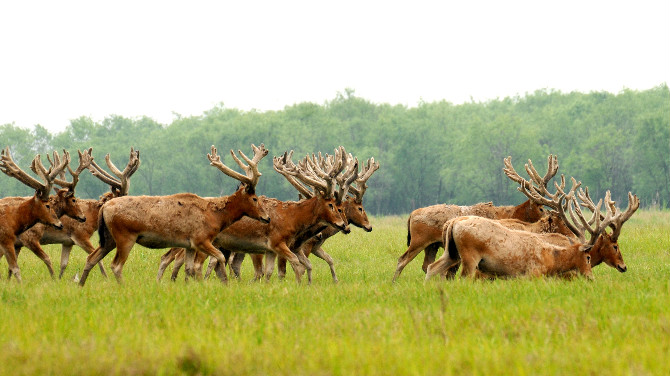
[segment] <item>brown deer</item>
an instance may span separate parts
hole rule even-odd
[[[613,220],[608,224],[613,233],[609,234],[606,230],[600,233],[590,252],[592,268],[603,262],[623,273],[627,271],[618,243],[618,239],[623,225],[639,207],[639,198],[629,193],[627,209],[623,213],[619,214],[616,203],[608,199],[604,202],[614,215]],[[504,160],[505,166],[504,172],[511,179],[520,184],[519,190],[530,199],[558,211],[558,193],[551,195],[541,183],[541,178],[530,161],[524,166],[531,180],[526,180],[519,176],[511,164],[511,156]],[[575,192],[582,205],[594,213],[596,206],[592,200],[587,188]],[[564,181],[561,186],[564,187]]]
[[[108,153],[105,157],[106,162],[115,177],[105,171],[93,160],[91,147],[83,153],[79,151],[80,164],[76,171],[69,170],[73,178],[72,182],[65,182],[63,173],[60,179],[56,179],[55,183],[73,193],[79,180],[80,173],[85,169],[90,169],[93,175],[111,186],[111,192],[102,196],[99,200],[83,199],[77,200],[77,204],[86,217],[85,221],[76,221],[67,217],[60,218],[64,229],[55,229],[41,224],[37,224],[27,231],[20,235],[15,247],[18,256],[21,247],[26,246],[43,260],[53,277],[53,272],[50,259],[42,249],[40,245],[53,244],[61,244],[61,253],[59,278],[62,278],[69,261],[69,257],[73,246],[76,245],[80,247],[88,254],[92,253],[95,249],[90,240],[98,225],[98,216],[100,208],[105,202],[115,197],[127,195],[129,187],[129,180],[140,164],[139,152],[131,148],[129,160],[125,169],[121,172],[112,162]],[[101,272],[106,278],[106,273],[102,263],[98,263]],[[54,160],[58,159],[58,155],[54,153]]]
[[[532,181],[528,181],[520,177],[511,164],[511,158],[507,157],[505,161],[505,172],[507,176],[520,184],[519,190],[525,194],[529,199],[553,209],[548,217],[543,218],[538,224],[557,215],[561,219],[560,223],[554,220],[554,223],[569,228],[574,235],[542,235],[542,240],[559,247],[573,250],[561,255],[554,253],[556,259],[562,257],[573,260],[580,260],[579,256],[575,256],[573,245],[578,242],[585,243],[583,232],[585,228],[592,234],[587,245],[589,249],[589,270],[604,261],[609,265],[616,268],[621,272],[625,272],[626,268],[616,242],[611,242],[612,236],[607,234],[606,230],[607,226],[620,230],[624,222],[629,219],[639,206],[638,198],[629,193],[629,203],[625,212],[620,212],[612,200],[608,190],[605,200],[607,215],[603,217],[600,211],[602,200],[596,206],[588,194],[588,189],[576,191],[580,184],[572,178],[572,188],[567,195],[563,192],[565,185],[565,179],[561,175],[561,185],[555,184],[558,191],[554,194],[550,194],[542,180],[530,161],[525,167]],[[430,275],[449,269],[448,274],[454,270],[454,266],[458,266],[457,256],[453,248],[449,248],[449,254],[444,256],[439,263],[431,264],[430,269],[435,271]],[[593,218],[587,223],[577,203],[573,212],[572,207],[575,191],[582,204],[593,212]],[[533,230],[534,224],[511,226],[511,222],[504,220],[498,220],[499,224],[507,228],[513,228],[527,230]],[[546,269],[544,274],[559,274],[564,275],[575,271],[574,267],[566,270]],[[445,239],[453,233],[455,221],[445,225]],[[506,254],[508,247],[514,247],[518,243],[512,242],[510,244],[500,245],[502,255]],[[479,267],[478,272],[496,269],[490,264]],[[567,219],[565,212],[568,207],[573,224]],[[467,224],[476,225],[475,221],[468,220],[465,224],[459,224],[460,227]],[[486,228],[490,230],[493,225],[486,223],[482,229]],[[568,265],[554,260],[555,265]],[[561,205],[561,201],[567,197],[566,205]],[[596,222],[595,230],[591,225]],[[472,271],[465,271],[466,275]],[[544,258],[550,260],[549,256]],[[579,271],[584,274],[583,270]]]
[[[527,222],[535,222],[543,216],[543,207],[532,200],[528,200],[517,206],[495,206],[491,203],[482,203],[470,206],[447,205],[443,204],[430,206],[414,210],[408,218],[408,233],[407,240],[408,248],[404,254],[400,256],[394,276],[393,281],[397,279],[406,265],[414,259],[425,248],[424,262],[422,267],[425,272],[428,265],[434,261],[439,248],[444,246],[442,242],[443,227],[448,220],[461,216],[474,215],[494,219],[504,219],[508,218],[521,220]],[[556,174],[559,167],[556,156],[550,155],[548,159],[548,168],[543,180],[545,186]]]
[[[69,162],[69,156],[67,152],[60,164],[47,170],[43,167],[39,154],[32,160],[32,168],[42,179],[44,183],[38,181],[19,168],[13,160],[8,147],[0,152],[0,170],[7,175],[15,178],[36,191],[33,197],[25,198],[15,201],[0,202],[0,250],[7,258],[10,274],[15,276],[17,282],[21,283],[21,277],[14,246],[18,235],[32,226],[39,222],[62,228],[62,224],[54,210],[53,200],[48,197],[55,178],[66,166]],[[67,203],[67,200],[61,201],[66,194],[62,193],[58,201]]]
[[[355,179],[356,187],[349,185],[348,192],[350,193],[342,203],[344,214],[349,223],[363,229],[367,232],[371,232],[372,228],[362,203],[364,193],[368,187],[366,182],[370,177],[379,167],[379,163],[375,162],[374,158],[370,158],[367,162],[360,174],[360,176],[354,175]],[[339,229],[330,226],[322,231],[316,236],[312,237],[301,245],[300,249],[305,256],[313,254],[326,262],[329,266],[334,283],[338,282],[333,259],[330,255],[323,250],[322,246],[326,240],[340,232]],[[280,256],[277,261],[278,275],[280,279],[284,277],[286,273],[286,260]],[[340,193],[339,197],[344,196]]]
[[[286,158],[274,158],[273,162],[275,169],[281,171],[284,176],[290,175],[300,180],[305,184],[314,188],[314,196],[297,202],[279,200],[262,196],[260,198],[272,218],[269,225],[244,219],[219,232],[213,243],[217,248],[236,253],[235,260],[240,263],[245,253],[266,255],[266,276],[271,274],[269,265],[274,266],[274,255],[279,255],[287,259],[292,265],[298,282],[300,282],[302,274],[306,268],[311,283],[311,264],[303,254],[293,252],[298,241],[304,241],[306,233],[314,233],[314,228],[322,229],[328,226],[333,226],[346,233],[350,232],[349,226],[342,214],[342,209],[336,205],[335,190],[335,178],[345,167],[344,150],[341,146],[336,152],[335,161],[326,172],[316,164],[306,163],[296,167],[293,163],[287,163]],[[162,257],[158,273],[159,281],[170,261],[180,250],[171,250]],[[175,262],[173,280],[181,263],[190,263],[186,254],[186,259]],[[215,268],[222,267],[224,260],[216,259],[209,262],[217,262]],[[259,279],[262,274],[256,269],[256,278]]]
[[[245,216],[268,223],[270,219],[255,193],[255,188],[261,174],[257,166],[261,159],[269,153],[262,143],[260,147],[252,146],[254,153],[253,159],[249,159],[245,154],[238,150],[246,165],[231,151],[234,161],[245,171],[246,175],[242,175],[222,163],[215,147],[211,147],[211,154],[207,155],[211,165],[216,167],[225,174],[241,182],[237,191],[232,195],[214,198],[202,198],[194,194],[184,193],[167,196],[125,196],[116,198],[105,203],[100,210],[99,229],[100,247],[87,257],[86,264],[79,285],[83,286],[91,269],[113,249],[117,249],[111,268],[118,282],[122,283],[122,270],[133,245],[137,243],[148,248],[187,247],[206,253],[220,260],[222,267],[217,268],[217,274],[222,282],[226,282],[227,278],[223,267],[224,255],[212,245],[212,241],[219,232]]]
[[[578,241],[560,234],[539,234],[521,230],[513,230],[504,226],[497,220],[472,216],[459,217],[451,220],[445,225],[444,240],[446,250],[440,258],[428,267],[426,280],[436,274],[443,274],[460,262],[462,271],[460,276],[473,278],[477,275],[477,271],[498,277],[535,276],[558,276],[575,270],[589,279],[593,279],[589,252],[600,235],[614,218],[608,205],[606,218],[602,222],[599,210],[602,204],[602,199],[598,204],[592,218],[587,221],[577,206],[574,210],[574,197],[561,192],[559,199],[559,211],[563,220],[579,239]],[[578,212],[579,222],[572,225],[565,215],[564,207],[569,209],[571,217],[575,218],[574,212]],[[585,229],[592,235],[588,243],[584,234]],[[561,204],[566,201],[565,207]]]

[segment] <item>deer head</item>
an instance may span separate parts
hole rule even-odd
[[[255,188],[259,178],[262,174],[258,171],[258,164],[269,152],[262,143],[259,148],[252,144],[251,146],[254,153],[253,159],[248,158],[241,150],[238,150],[239,155],[248,163],[246,165],[238,158],[232,150],[230,152],[235,162],[245,171],[245,175],[233,170],[224,164],[223,164],[215,146],[211,146],[211,153],[206,154],[211,165],[217,168],[225,174],[241,182],[239,189],[234,193],[235,205],[248,216],[269,224],[270,218],[263,207],[259,203],[258,198],[255,193]]]

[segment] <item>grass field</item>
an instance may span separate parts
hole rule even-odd
[[[639,212],[625,225],[620,242],[629,271],[623,274],[602,264],[593,270],[596,280],[519,279],[488,282],[455,280],[422,282],[421,256],[408,265],[396,284],[390,283],[398,256],[406,250],[406,217],[374,218],[374,232],[366,233],[357,229],[329,240],[324,247],[335,259],[340,283],[333,285],[326,263],[313,257],[314,279],[312,286],[295,284],[291,271],[286,281],[273,280],[269,283],[251,283],[251,263],[245,262],[242,282],[231,281],[226,287],[214,279],[199,283],[169,282],[170,267],[163,282],[154,281],[162,251],[135,247],[124,269],[124,286],[113,279],[104,280],[95,268],[83,289],[70,280],[84,264],[84,252],[75,246],[65,279],[53,282],[42,263],[25,248],[19,260],[24,283],[6,282],[6,260],[0,263],[3,279],[0,283],[0,374],[22,375],[171,374],[224,374],[329,375],[378,374],[449,375],[536,374],[670,375],[670,212]],[[46,246],[57,270],[60,247]],[[113,253],[102,262],[109,266]]]

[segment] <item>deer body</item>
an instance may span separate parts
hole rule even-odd
[[[593,279],[588,251],[590,247],[562,234],[537,234],[526,231],[509,229],[497,221],[481,217],[467,216],[451,220],[445,227],[444,240],[447,250],[439,260],[429,266],[426,279],[436,274],[442,274],[461,261],[462,277],[475,277],[477,269],[486,274],[505,277],[522,276],[558,275],[575,270],[589,279]]]
[[[434,261],[439,248],[444,246],[442,239],[442,231],[445,224],[451,219],[462,216],[474,215],[492,219],[515,219],[527,222],[534,222],[540,219],[543,213],[541,207],[529,199],[518,206],[494,206],[491,202],[467,206],[447,205],[443,204],[430,206],[414,210],[408,220],[408,249],[399,259],[393,280],[396,280],[406,265],[414,259],[425,248],[424,262],[422,267],[425,272],[428,266]]]

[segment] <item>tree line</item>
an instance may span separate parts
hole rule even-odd
[[[111,115],[98,123],[87,116],[73,119],[63,132],[52,134],[40,124],[28,129],[11,124],[0,125],[0,147],[9,146],[16,162],[26,170],[34,154],[67,148],[76,160],[76,150],[92,147],[95,159],[102,165],[107,152],[118,167],[126,166],[131,146],[140,150],[141,166],[132,179],[130,192],[134,195],[164,195],[181,192],[191,192],[204,196],[232,194],[236,182],[209,165],[206,155],[215,144],[227,165],[235,166],[227,150],[236,149],[251,155],[250,144],[264,143],[272,155],[277,156],[288,150],[295,150],[294,161],[312,152],[332,153],[339,144],[363,161],[372,156],[382,167],[369,179],[365,202],[367,211],[378,215],[407,213],[416,208],[439,203],[466,205],[488,201],[498,205],[518,204],[525,198],[502,172],[503,159],[510,154],[516,170],[523,174],[523,164],[530,158],[538,171],[546,168],[548,154],[558,155],[559,173],[582,181],[596,201],[609,189],[620,207],[625,207],[629,190],[639,196],[643,207],[669,208],[670,202],[670,89],[664,84],[645,91],[625,90],[617,94],[605,92],[565,93],[554,90],[539,90],[522,96],[456,105],[445,101],[420,103],[415,107],[374,103],[355,95],[354,90],[346,89],[324,104],[299,103],[277,111],[243,111],[220,104],[198,116],[185,117],[176,115],[171,124],[161,124],[148,117],[133,118]],[[257,186],[257,193],[286,200],[297,199],[297,192],[273,170],[271,158],[264,158],[259,167],[263,174]],[[109,188],[89,174],[82,174],[77,190],[81,198],[96,198]],[[31,194],[29,189],[13,179],[0,175],[0,197]]]

